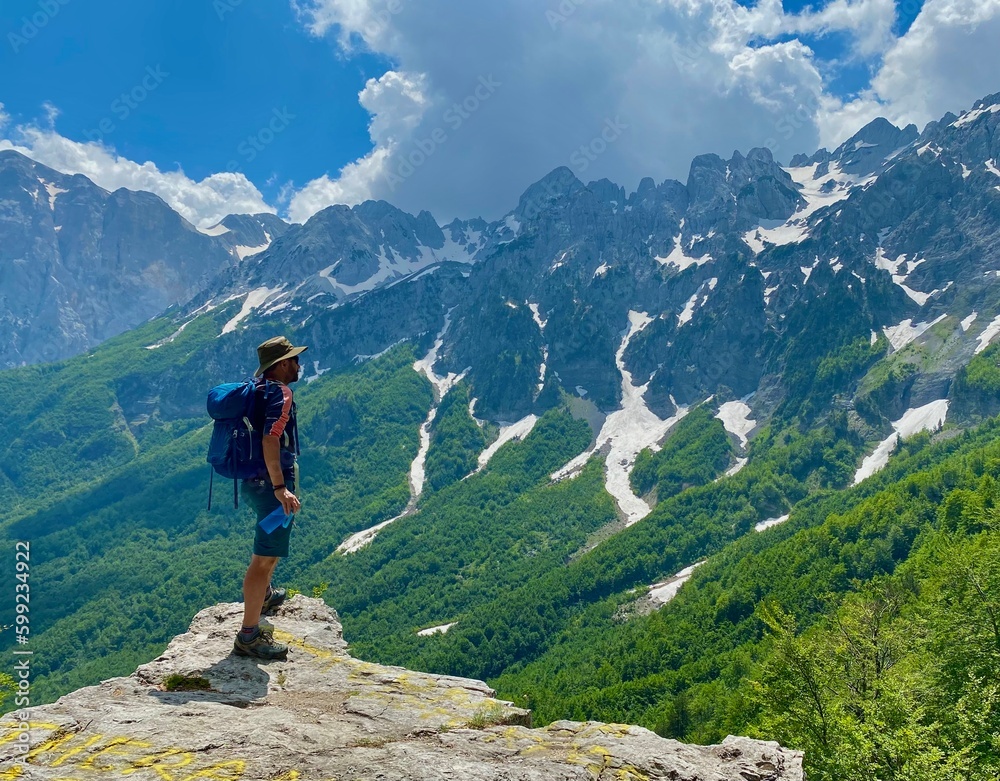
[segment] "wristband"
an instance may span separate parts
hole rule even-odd
[[[277,485],[273,486],[273,491],[282,490],[282,489],[286,489],[286,485],[284,484],[279,484],[281,485]]]

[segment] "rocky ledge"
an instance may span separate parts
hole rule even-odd
[[[420,673],[358,661],[348,654],[337,614],[320,600],[296,596],[273,619],[276,638],[290,645],[288,660],[268,663],[229,654],[241,616],[241,604],[221,604],[199,612],[187,633],[173,639],[163,655],[126,678],[117,678],[71,693],[55,703],[30,709],[28,745],[19,741],[23,729],[9,713],[0,724],[0,779],[74,779],[119,778],[134,781],[193,781],[199,779],[338,781],[408,781],[447,779],[466,781],[621,781],[647,779],[682,781],[779,781],[804,779],[801,754],[783,749],[776,743],[731,737],[718,746],[701,747],[679,744],[637,726],[562,721],[531,730],[529,713],[501,700],[481,681]]]

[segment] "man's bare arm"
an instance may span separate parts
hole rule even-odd
[[[265,462],[272,485],[283,485],[284,479],[281,468],[280,457],[280,437],[266,434],[263,438],[263,453]],[[297,513],[300,508],[300,503],[295,495],[287,488],[276,490],[275,495],[281,504],[286,514]]]

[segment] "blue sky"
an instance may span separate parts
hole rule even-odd
[[[605,176],[632,190],[642,176],[683,178],[694,154],[768,146],[779,160],[838,143],[876,116],[921,125],[1000,88],[996,39],[1000,0],[791,0],[464,0],[103,0],[4,0],[0,13],[0,141],[59,169],[85,173],[103,186],[151,189],[201,226],[234,210],[271,210],[300,221],[328,204],[383,197],[412,212],[428,207],[442,222],[454,216],[498,216],[514,205],[520,192],[554,167],[568,164],[583,181]],[[786,137],[775,132],[790,116],[796,132]],[[454,105],[475,107],[455,125]],[[599,140],[609,126],[621,128],[609,144]]]
[[[99,139],[132,160],[151,160],[164,170],[181,166],[188,175],[198,179],[237,166],[273,201],[281,184],[290,180],[304,182],[365,154],[371,146],[367,131],[368,115],[356,98],[368,78],[382,75],[386,59],[363,53],[348,59],[340,55],[335,41],[309,36],[287,3],[254,0],[220,5],[217,12],[210,0],[103,0],[96,15],[93,3],[71,0],[16,53],[8,40],[0,48],[0,98],[15,121],[43,117],[42,103],[49,102],[60,110],[55,126],[62,134],[77,140]],[[20,31],[26,16],[39,12],[38,0],[6,0],[0,8],[0,31]],[[248,141],[275,120],[274,110],[293,116],[277,139],[260,153]],[[143,80],[154,87],[133,111],[126,102],[113,103],[124,93],[143,89]],[[113,131],[100,133],[101,120],[113,121]]]

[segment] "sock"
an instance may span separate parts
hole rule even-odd
[[[251,641],[259,632],[259,625],[255,625],[251,627],[242,627],[239,633],[240,637],[243,641]]]

